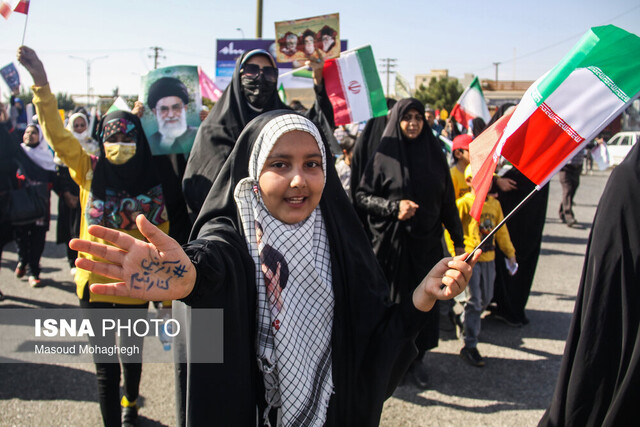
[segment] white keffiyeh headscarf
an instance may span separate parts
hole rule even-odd
[[[254,144],[249,163],[249,176],[238,183],[234,192],[249,250],[256,267],[257,305],[257,348],[258,364],[264,378],[265,395],[268,406],[264,414],[264,422],[269,425],[268,414],[272,407],[280,407],[282,414],[282,424],[287,425],[323,426],[325,422],[330,397],[333,391],[331,345],[334,300],[331,271],[330,250],[320,207],[316,208],[308,218],[296,224],[286,224],[273,217],[262,202],[258,180],[266,159],[279,138],[286,133],[293,131],[307,132],[314,137],[322,155],[322,165],[326,181],[326,152],[318,130],[309,120],[296,114],[287,114],[276,117],[265,125]]]
[[[26,127],[33,127],[37,129],[39,138],[39,142],[37,146],[33,147],[28,146],[24,141],[21,146],[25,152],[37,165],[46,170],[51,171],[55,171],[55,166],[53,153],[50,149],[44,137],[42,130],[39,125],[31,124]]]

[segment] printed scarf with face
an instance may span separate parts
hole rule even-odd
[[[318,130],[309,120],[296,114],[286,114],[277,117],[267,123],[256,140],[249,162],[249,176],[238,183],[234,193],[249,251],[256,265],[257,293],[257,345],[258,364],[264,379],[266,401],[268,406],[264,414],[264,422],[268,424],[268,414],[272,407],[281,408],[283,425],[323,426],[325,422],[330,397],[333,391],[331,348],[334,300],[331,271],[330,251],[324,222],[318,206],[307,219],[295,224],[286,224],[273,217],[265,206],[261,198],[258,179],[267,157],[277,141],[283,134],[293,131],[307,132],[314,137],[322,154],[323,170],[326,178],[326,153]]]
[[[143,213],[154,225],[159,225],[168,220],[163,189],[143,129],[137,116],[125,111],[116,111],[104,117],[100,124],[98,131],[101,140],[100,155],[95,162],[91,191],[85,211],[85,218],[88,225],[96,224],[115,229],[132,230],[137,228],[134,218]],[[129,136],[135,141],[134,154],[123,164],[115,164],[108,159],[105,150],[105,141],[118,132]],[[124,143],[123,147],[128,150],[133,143]]]

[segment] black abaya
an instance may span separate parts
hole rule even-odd
[[[236,184],[248,174],[248,160],[255,140],[266,123],[273,118],[289,111],[273,111],[262,115],[247,125],[221,170],[194,226],[191,242],[184,247],[197,269],[197,281],[193,292],[183,301],[190,307],[224,308],[224,364],[191,364],[187,366],[187,424],[256,425],[256,406],[264,404],[263,380],[257,368],[255,343],[256,321],[256,290],[255,265],[248,251],[233,194]],[[387,283],[341,185],[332,162],[327,162],[326,183],[320,204],[331,252],[332,284],[335,298],[332,337],[332,374],[335,392],[329,402],[327,425],[377,425],[384,401],[395,388],[406,369],[417,353],[413,342],[425,319],[425,314],[415,309],[410,298],[398,306],[389,303]]]
[[[368,225],[372,238],[373,249],[391,287],[390,294],[393,301],[401,301],[411,297],[411,293],[425,275],[443,257],[442,238],[443,232],[442,223],[449,231],[456,247],[463,247],[462,227],[456,206],[451,178],[445,158],[423,115],[423,128],[419,136],[411,141],[404,137],[400,128],[400,121],[404,114],[413,108],[421,113],[425,109],[417,99],[409,98],[398,101],[392,110],[380,144],[376,153],[368,163],[356,192],[356,204],[368,213]],[[418,347],[421,351],[438,346],[438,319],[437,310],[431,310],[428,326],[419,341]],[[399,201],[404,199],[412,200],[419,205],[415,216],[402,222],[397,218]]]
[[[606,426],[633,425],[638,422],[637,408],[640,400],[640,147],[637,143],[624,161],[613,170],[598,206],[590,236],[574,313],[555,391],[551,405],[540,422],[540,426]]]

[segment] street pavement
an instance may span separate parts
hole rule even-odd
[[[557,213],[561,190],[557,178],[552,179],[541,255],[527,310],[530,324],[520,328],[512,328],[501,322],[489,319],[483,320],[479,349],[486,361],[486,367],[478,368],[466,364],[457,356],[462,346],[450,324],[442,322],[440,346],[428,353],[424,360],[430,372],[429,390],[420,390],[410,385],[401,386],[385,404],[381,422],[382,426],[480,426],[535,426],[550,402],[571,318],[592,220],[609,172],[594,171],[592,175],[583,175],[576,197],[577,204],[574,209],[579,223],[579,228],[569,228],[560,222]],[[97,397],[93,364],[38,364],[0,363],[0,426],[97,426],[102,424]],[[4,248],[0,272],[0,288],[7,297],[0,304],[0,309],[20,307],[38,308],[77,307],[75,288],[67,266],[64,246],[55,244],[56,197],[52,201],[52,221],[42,262],[43,288],[31,289],[25,279],[16,279],[13,272],[17,261],[14,242]],[[175,426],[173,365],[160,363],[144,363],[142,376],[140,422],[142,426]]]

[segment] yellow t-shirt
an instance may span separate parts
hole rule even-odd
[[[90,194],[93,171],[91,155],[84,151],[80,143],[64,125],[58,112],[57,101],[48,84],[41,87],[32,86],[34,94],[33,101],[45,137],[61,160],[68,166],[71,177],[80,187],[79,195],[81,210],[80,239],[109,244],[105,241],[89,234],[85,216],[85,211]],[[81,299],[87,284],[100,283],[111,283],[115,280],[78,268],[75,277],[77,295]],[[102,295],[90,293],[90,302],[106,302],[122,304],[142,304],[147,301],[126,297]],[[138,229],[131,230],[120,230],[140,240],[146,240]],[[167,234],[169,230],[169,221],[165,221],[157,227]],[[96,259],[92,255],[81,252],[77,255],[81,258]]]
[[[498,200],[490,196],[488,196],[483,207],[479,222],[469,215],[472,206],[475,199],[475,195],[471,193],[467,193],[456,201],[462,225],[463,233],[464,237],[465,251],[470,252],[481,243],[482,239],[491,232],[496,225],[500,223],[504,217],[502,209]],[[483,262],[493,261],[495,258],[495,245],[496,243],[508,259],[515,256],[515,249],[511,241],[506,224],[496,232],[491,241],[485,243],[485,247],[478,261]],[[448,248],[451,253],[453,248],[451,244]]]
[[[456,201],[458,199],[470,191],[470,188],[466,182],[464,175],[464,173],[459,170],[456,165],[455,165],[450,168],[450,174],[452,179],[455,197]]]

